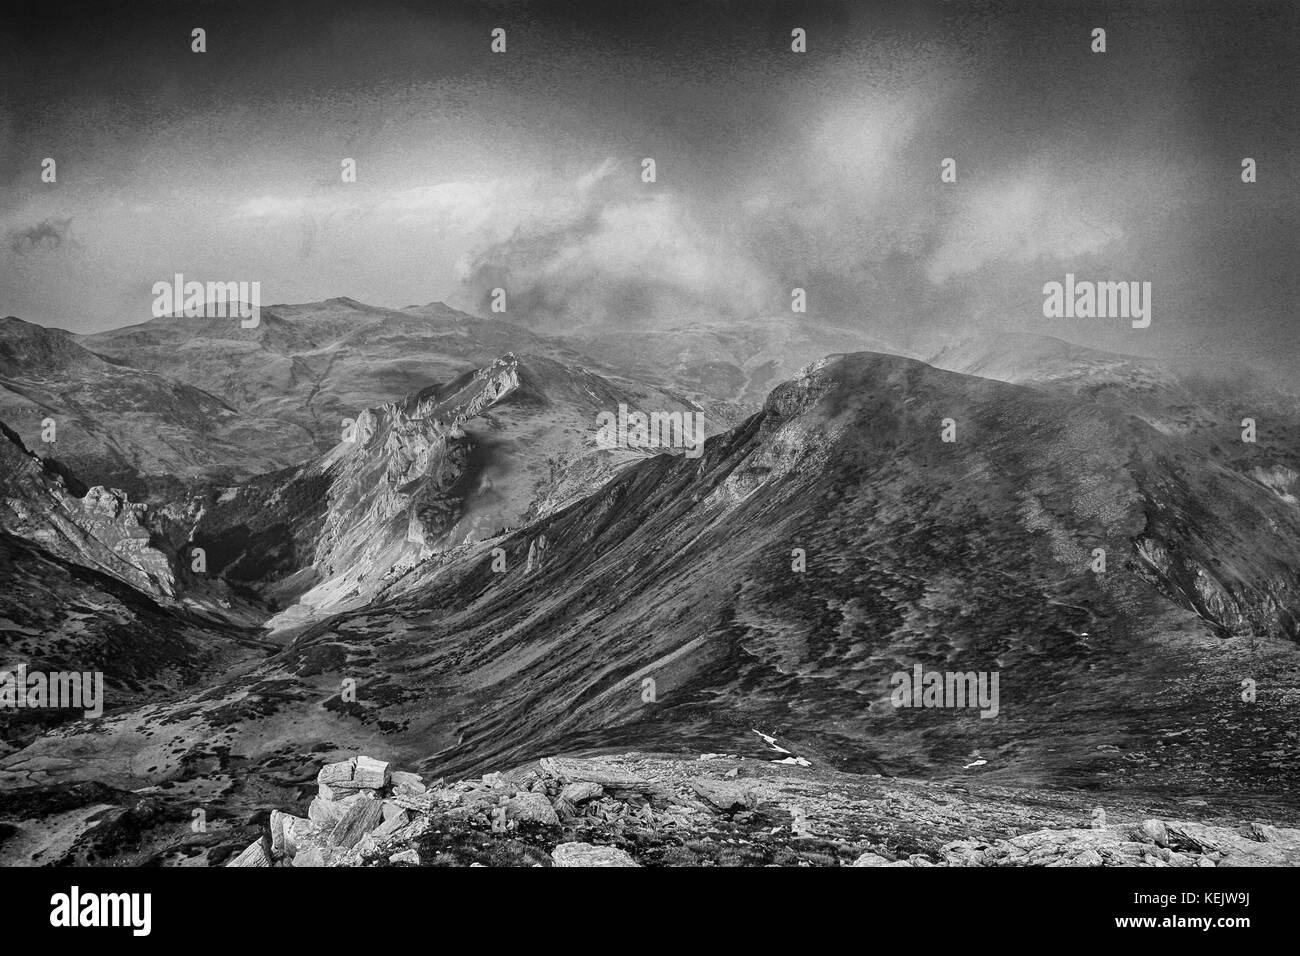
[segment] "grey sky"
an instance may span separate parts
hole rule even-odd
[[[808,288],[810,314],[790,320],[858,326],[919,349],[974,328],[1025,329],[1142,355],[1228,351],[1274,363],[1295,363],[1297,5],[1289,3],[1046,4],[771,4],[553,4],[319,5],[163,4],[47,11],[11,24],[0,125],[0,312],[84,332],[148,319],[152,284],[177,272],[202,280],[261,280],[264,304],[347,296],[390,307],[439,299],[482,314],[490,287],[507,288],[512,318],[561,329],[596,323],[638,325],[787,313],[791,286]],[[1044,320],[1041,285],[1070,271],[1082,278],[1152,281],[1155,320],[1143,331],[1116,320]],[[789,52],[791,28],[808,29],[808,53]],[[192,27],[207,29],[207,54],[188,52]],[[493,56],[488,32],[505,27],[509,52]],[[58,160],[58,183],[39,181],[44,156]],[[957,159],[958,183],[940,183],[940,161]],[[1090,31],[1106,28],[1108,53],[1090,53]],[[1244,156],[1258,161],[1259,183],[1240,182]],[[658,183],[640,182],[640,159],[656,159]],[[342,158],[357,159],[358,183],[340,182]]]

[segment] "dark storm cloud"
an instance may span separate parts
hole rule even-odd
[[[66,243],[75,247],[75,241],[71,236],[72,219],[47,219],[28,228],[10,231],[8,235],[11,251],[20,256],[39,249],[56,250],[62,248]]]
[[[1274,344],[1288,356],[1296,260],[1295,115],[1297,8],[1293,3],[769,3],[159,3],[29,7],[11,16],[15,55],[0,65],[9,99],[0,111],[0,230],[73,217],[98,267],[41,271],[39,256],[23,262],[21,304],[49,300],[52,314],[75,315],[111,281],[131,290],[175,271],[257,277],[271,298],[306,300],[341,294],[391,305],[448,297],[481,312],[493,287],[509,290],[512,318],[560,327],[595,322],[630,324],[787,313],[791,286],[808,288],[811,320],[859,326],[911,341],[979,327],[1025,328],[1114,348],[1159,351],[1215,337]],[[1158,318],[1141,340],[1122,328],[1045,327],[1040,288],[1068,271],[1153,281]],[[43,156],[59,158],[59,184],[45,189],[33,176]],[[487,36],[495,25],[508,29],[509,54],[491,55]],[[343,156],[358,160],[357,184],[340,186],[337,165]],[[791,27],[808,30],[809,53],[789,53]],[[1259,160],[1259,183],[1240,183],[1241,157]],[[189,53],[189,31],[207,29],[209,54]],[[941,158],[957,158],[958,183],[938,182]],[[660,181],[640,184],[639,161],[655,157]],[[1107,53],[1090,52],[1092,28],[1107,29]]]

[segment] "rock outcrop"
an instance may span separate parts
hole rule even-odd
[[[455,783],[432,782],[364,755],[324,766],[317,775],[318,791],[305,818],[273,810],[268,826],[227,866],[492,866],[623,867],[697,865],[740,866],[792,865],[875,867],[985,866],[1116,866],[1187,867],[1300,865],[1300,829],[1257,821],[1211,822],[1141,817],[1139,808],[1118,807],[1110,825],[1092,811],[1093,825],[1064,825],[1088,812],[1064,794],[1022,793],[1001,788],[984,792],[846,775],[712,754],[693,760],[630,754],[617,757],[552,759]]]
[[[166,599],[175,595],[174,573],[166,555],[153,544],[153,533],[148,524],[148,506],[131,502],[123,491],[96,486],[76,488],[77,478],[54,469],[53,465],[30,452],[15,432],[0,423],[0,530],[26,539],[61,559],[111,575],[146,595]]]

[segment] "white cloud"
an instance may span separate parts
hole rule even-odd
[[[960,187],[972,189],[971,196],[942,230],[938,246],[924,264],[928,279],[938,285],[952,277],[971,273],[985,266],[999,263],[1024,265],[1043,260],[1065,260],[1096,253],[1124,238],[1124,230],[1103,212],[1093,210],[1078,193],[1038,176],[1029,176],[991,187]]]

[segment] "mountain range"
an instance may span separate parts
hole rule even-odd
[[[856,332],[785,322],[553,338],[435,304],[392,311],[333,298],[304,306],[266,306],[255,330],[228,320],[165,318],[84,337],[5,318],[0,353],[2,441],[0,665],[104,671],[107,713],[94,721],[43,713],[7,721],[0,764],[1,860],[46,863],[94,843],[102,863],[166,852],[196,807],[225,821],[222,839],[235,846],[261,807],[296,807],[319,761],[373,753],[429,776],[477,774],[558,753],[733,753],[756,759],[799,759],[821,770],[979,786],[1145,793],[1155,802],[1243,794],[1265,807],[1300,784],[1294,709],[1300,701],[1300,401],[1277,389],[1038,337],[978,337],[923,358]],[[671,448],[602,447],[596,417],[619,407],[702,417],[708,439],[698,459]],[[893,675],[923,672],[999,674],[999,710],[893,707]]]

